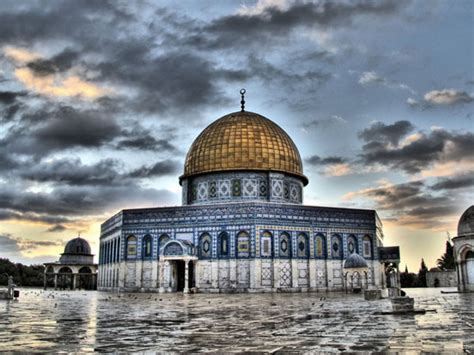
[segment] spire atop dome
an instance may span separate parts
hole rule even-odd
[[[244,96],[246,92],[246,91],[244,88],[240,90],[241,98],[241,111],[244,112],[245,110],[245,101]]]

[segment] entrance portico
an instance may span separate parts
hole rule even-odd
[[[175,240],[171,240],[165,244],[160,254],[159,277],[159,292],[178,292],[189,293],[191,288],[193,288],[195,284],[195,262],[199,259],[195,255],[195,248],[193,244],[187,241]]]

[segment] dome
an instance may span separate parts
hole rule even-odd
[[[474,234],[474,205],[471,205],[463,214],[460,219],[458,225],[458,236],[465,236]]]
[[[353,253],[346,259],[344,263],[344,267],[345,269],[356,268],[367,268],[368,266],[367,262],[366,261],[363,257],[356,253]]]
[[[195,139],[186,157],[184,169],[184,174],[180,177],[180,181],[184,178],[191,176],[214,172],[242,170],[267,171],[282,172],[298,177],[307,185],[308,181],[303,174],[303,168],[301,158],[295,145],[287,133],[274,122],[256,113],[242,111],[226,115],[212,123]]]
[[[91,249],[89,244],[85,239],[78,237],[77,238],[70,240],[66,245],[64,250],[64,254],[75,254],[90,255],[91,253]]]

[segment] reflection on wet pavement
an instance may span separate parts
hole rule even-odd
[[[364,301],[362,295],[309,293],[293,294],[201,294],[192,295],[172,294],[122,294],[87,291],[44,291],[37,289],[22,289],[19,301],[0,301],[0,351],[63,351],[76,352],[99,351],[184,351],[188,352],[209,351],[245,351],[280,352],[297,351],[410,351],[451,352],[474,351],[474,294],[441,294],[439,289],[408,289],[408,294],[415,298],[415,307],[436,310],[422,315],[384,315],[375,313],[392,309],[389,300]]]

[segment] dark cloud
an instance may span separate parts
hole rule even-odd
[[[37,112],[28,114],[23,117],[23,123],[10,129],[6,137],[0,141],[2,145],[7,146],[11,152],[34,155],[44,155],[51,152],[63,150],[75,147],[92,148],[100,147],[108,143],[120,135],[122,131],[119,124],[112,118],[108,116],[103,112],[95,110],[80,110],[65,106],[55,107],[51,109],[39,110]]]
[[[4,233],[0,235],[0,244],[2,247],[2,252],[9,253],[19,253],[22,251],[28,251],[43,247],[60,246],[64,245],[62,241],[38,240],[27,239],[23,238],[16,237],[8,233]]]
[[[429,229],[440,226],[446,218],[459,213],[459,207],[463,197],[451,194],[433,194],[428,191],[423,181],[414,181],[412,182],[375,188],[362,191],[361,194],[375,201],[377,209],[390,213],[392,219],[396,219],[399,224],[414,225]]]
[[[474,150],[474,134],[470,132],[463,133],[451,132],[441,128],[432,130],[427,134],[419,131],[417,138],[408,142],[402,146],[398,146],[400,139],[414,127],[407,121],[399,121],[392,125],[386,125],[382,123],[378,123],[361,132],[359,136],[367,142],[362,148],[363,152],[360,156],[365,164],[379,164],[404,171],[411,174],[417,173],[437,162],[456,161],[471,157]]]
[[[117,160],[109,159],[102,160],[95,164],[89,165],[83,165],[80,159],[73,159],[71,160],[63,159],[50,162],[43,162],[30,166],[23,167],[18,173],[21,178],[37,182],[52,182],[73,185],[113,185],[126,184],[127,182],[117,170],[120,164]]]
[[[171,142],[174,137],[174,128],[166,130],[166,134],[163,130],[156,130],[161,134],[165,135],[167,139],[156,139],[149,131],[138,125],[134,125],[133,129],[126,129],[122,131],[123,138],[120,139],[116,145],[117,149],[128,149],[156,151],[163,152],[176,153],[179,151]]]
[[[37,222],[47,224],[52,224],[67,223],[72,221],[72,219],[60,216],[49,215],[27,212],[20,212],[8,209],[0,208],[0,220],[13,220],[24,221]],[[15,195],[12,192],[11,196]]]
[[[66,227],[60,224],[57,224],[47,229],[47,232],[61,232],[67,229]]]
[[[431,189],[436,191],[443,190],[453,190],[467,188],[474,186],[474,170],[462,175],[458,175],[450,177],[444,178],[439,179],[438,182],[432,185]]]
[[[175,174],[180,171],[181,166],[178,162],[170,160],[166,160],[157,163],[151,166],[144,166],[130,173],[130,176],[136,178],[142,178],[157,177]]]
[[[4,187],[0,188],[0,204],[8,213],[2,215],[0,210],[0,219],[18,219],[31,220],[35,218],[43,222],[53,224],[59,224],[67,222],[73,216],[86,216],[102,214],[106,212],[111,212],[125,208],[144,206],[155,206],[160,204],[175,203],[176,196],[168,190],[158,190],[150,188],[143,188],[131,182],[127,185],[109,186],[57,186],[51,192],[37,193],[19,191]]]
[[[37,76],[41,76],[54,74],[60,72],[68,71],[79,57],[79,53],[67,47],[65,50],[49,59],[40,59],[27,63],[27,67],[33,71]]]
[[[322,118],[314,119],[310,121],[302,123],[302,127],[305,129],[311,129],[316,128],[325,129],[336,125],[341,124],[347,123],[348,122],[341,117],[336,115],[332,115],[332,116],[326,118]]]
[[[379,142],[383,144],[387,142],[391,143],[394,146],[398,146],[400,139],[410,132],[416,128],[408,121],[396,121],[395,123],[386,125],[386,123],[380,122],[373,123],[370,127],[365,129],[359,133],[359,137],[368,142]]]
[[[347,162],[347,159],[337,156],[331,156],[324,158],[322,158],[317,155],[314,155],[304,160],[308,165],[318,167],[316,166],[327,165],[338,164],[342,164]]]
[[[9,105],[14,104],[17,99],[17,98],[25,96],[26,94],[25,92],[9,91],[0,91],[0,104]]]
[[[15,253],[20,251],[17,241],[11,234],[7,233],[3,233],[1,234],[0,235],[0,244],[2,247],[2,252],[5,253]]]
[[[20,99],[28,95],[26,92],[10,91],[0,91],[0,122],[8,122],[12,120],[15,116],[24,106],[24,105]]]
[[[188,37],[187,43],[200,48],[217,49],[245,46],[255,44],[280,42],[286,39],[291,32],[299,27],[316,27],[347,26],[351,24],[354,17],[364,15],[390,15],[395,13],[404,2],[390,0],[377,2],[367,1],[335,2],[330,1],[313,3],[314,2],[294,2],[286,9],[281,9],[274,7],[267,7],[262,13],[253,15],[238,14],[222,17],[203,27],[200,32]]]

